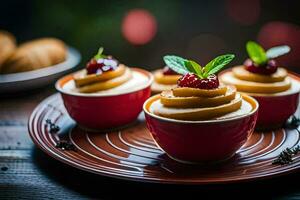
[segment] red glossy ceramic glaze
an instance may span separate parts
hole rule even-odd
[[[294,93],[290,93],[282,95],[277,95],[271,96],[260,94],[248,94],[257,100],[259,104],[258,117],[256,127],[257,130],[271,130],[276,129],[282,127],[289,117],[295,113],[297,109],[299,101],[299,91],[295,91]],[[294,79],[300,81],[299,75],[295,73],[289,72],[288,75]],[[230,70],[226,70],[220,74],[225,73]]]
[[[257,124],[257,129],[269,130],[270,129],[275,129],[283,126],[283,125],[289,117],[295,113],[297,109],[299,101],[299,91],[295,91],[295,92],[283,95],[270,96],[258,95],[253,95],[254,98],[258,101],[259,105],[258,117]],[[289,76],[296,80],[300,81],[299,75],[289,72]]]
[[[143,104],[147,98],[149,98],[151,93],[150,86],[153,80],[151,73],[141,69],[135,68],[131,68],[132,70],[140,72],[147,76],[149,80],[147,84],[141,89],[137,90],[127,93],[126,92],[118,95],[109,95],[101,94],[92,96],[88,94],[78,93],[71,93],[67,92],[62,89],[64,84],[66,84],[69,80],[73,79],[73,75],[68,75],[58,80],[56,84],[56,88],[61,94],[65,107],[69,114],[77,123],[86,128],[93,129],[105,129],[114,128],[126,125],[135,120],[142,109]]]
[[[282,96],[253,96],[258,102],[259,103],[259,107],[257,125],[257,129],[262,129],[266,130],[271,129],[275,129],[283,126],[283,125],[290,116],[295,113],[299,102],[299,93],[293,93],[295,94],[291,94]]]
[[[254,109],[248,114],[239,117],[219,120],[197,121],[187,121],[164,118],[153,114],[149,112],[149,107],[153,101],[157,100],[160,96],[156,95],[148,99],[144,104],[144,109],[147,126],[158,146],[168,154],[172,158],[178,161],[195,163],[204,162],[210,162],[221,161],[229,158],[234,155],[236,151],[242,147],[253,132],[257,118],[258,103],[252,98],[243,94],[243,98],[250,102]]]

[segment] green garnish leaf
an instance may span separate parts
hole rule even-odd
[[[102,54],[104,50],[104,48],[102,47],[100,47],[97,54],[94,56],[94,60],[95,59],[97,60],[101,58],[105,58],[108,57]]]
[[[189,71],[185,64],[186,61],[187,60],[178,56],[171,55],[167,55],[163,57],[165,64],[169,67],[174,71],[180,74],[184,75],[190,72],[190,69]]]
[[[281,56],[290,52],[290,47],[286,45],[282,45],[284,46],[279,46],[273,47],[267,50],[266,54],[268,59],[271,59]]]
[[[248,53],[248,54],[252,61],[259,65],[264,65],[268,60],[265,50],[260,45],[255,42],[251,41],[248,41],[246,45],[246,49]]]
[[[190,60],[186,60],[185,63],[186,68],[191,72],[195,74],[200,78],[203,78],[202,69],[202,68],[199,64],[194,61]]]
[[[204,73],[204,77],[206,77],[217,72],[223,68],[223,67],[229,63],[234,59],[235,55],[231,54],[225,54],[227,55],[222,55],[217,57],[208,63],[203,69]]]
[[[207,78],[208,76],[217,72],[230,62],[232,61],[235,56],[232,54],[225,54],[227,55],[223,55],[219,56],[211,61],[204,67],[203,67],[194,61],[185,59],[178,56],[171,55],[167,55],[163,57],[165,64],[169,67],[174,71],[180,74],[184,75],[188,73],[193,73],[199,77],[201,79]]]

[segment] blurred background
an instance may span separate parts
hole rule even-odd
[[[105,46],[105,54],[111,54],[122,62],[130,66],[136,66],[150,70],[163,66],[162,56],[166,54],[175,54],[195,60],[203,65],[216,56],[225,53],[234,53],[237,57],[232,64],[241,64],[247,56],[245,49],[245,43],[249,40],[259,41],[266,49],[276,45],[288,44],[293,51],[279,59],[279,63],[300,73],[300,22],[299,1],[295,0],[223,0],[199,1],[167,0],[162,1],[154,0],[132,0],[128,1],[98,0],[79,0],[75,1],[67,0],[27,0],[21,1],[17,0],[1,1],[0,28],[13,33],[16,37],[19,43],[39,37],[53,36],[64,40],[67,44],[76,48],[82,53],[83,58],[80,67],[84,67],[89,58],[95,54],[100,46]]]

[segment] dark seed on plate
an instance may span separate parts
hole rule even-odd
[[[46,119],[46,123],[50,126],[50,129],[49,130],[51,134],[57,133],[60,129],[60,127],[54,123],[49,119]]]
[[[280,153],[278,157],[274,160],[273,160],[272,164],[278,164],[282,165],[289,164],[293,162],[293,159],[292,159],[294,155],[298,154],[300,151],[300,145],[295,146],[297,147],[291,148],[287,148]]]
[[[76,147],[70,142],[66,140],[61,140],[56,144],[56,148],[58,148],[64,150],[71,150],[76,151]]]
[[[4,166],[5,167],[1,167],[2,172],[3,171],[7,171],[8,169],[8,167]]]

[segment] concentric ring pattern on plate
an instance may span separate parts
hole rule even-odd
[[[187,165],[179,163],[168,158],[155,144],[146,127],[143,117],[140,117],[136,123],[132,126],[119,131],[115,131],[103,133],[91,132],[80,129],[67,114],[59,94],[56,94],[46,99],[35,109],[30,118],[29,123],[29,132],[35,144],[48,154],[57,159],[74,167],[91,172],[102,175],[137,181],[180,184],[195,184],[224,183],[251,180],[262,178],[268,178],[298,170],[300,166],[300,156],[295,156],[294,162],[288,165],[272,165],[272,160],[283,150],[288,147],[293,147],[300,144],[300,133],[296,130],[282,129],[270,132],[256,132],[231,160],[221,164],[206,166]],[[76,147],[77,151],[64,151],[55,147],[55,146],[60,139],[70,140]],[[51,134],[48,129],[45,119],[50,119],[62,128],[57,134]]]

